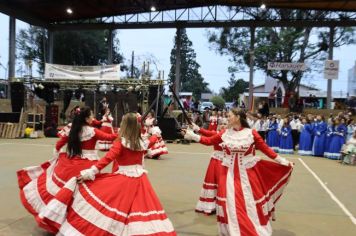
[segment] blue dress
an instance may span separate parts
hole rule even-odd
[[[286,127],[282,127],[281,132],[280,138],[279,153],[284,154],[292,154],[294,153],[293,146],[293,141],[291,133],[291,128],[289,125]]]
[[[330,153],[329,154],[330,144],[335,131],[335,129],[333,125],[328,125],[326,133],[325,142],[324,153],[324,157],[328,157]]]
[[[324,121],[320,121],[315,123],[314,124],[314,141],[312,150],[313,156],[318,156],[322,157],[324,156],[325,142],[325,137],[327,126],[327,125]]]
[[[277,130],[278,128],[278,123],[276,122],[272,123],[269,124],[269,125],[267,137],[267,145],[275,151],[278,152],[279,148],[279,134]]]
[[[332,137],[330,144],[329,152],[327,156],[329,159],[333,159],[336,160],[340,159],[341,155],[340,150],[341,152],[342,145],[345,144],[345,139],[347,131],[346,125],[342,124],[337,126],[336,125],[334,134]]]
[[[298,154],[304,156],[308,155],[312,155],[312,137],[313,129],[311,124],[305,123],[301,131],[299,143],[299,147]]]

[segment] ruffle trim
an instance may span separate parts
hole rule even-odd
[[[150,140],[144,140],[146,141],[140,140],[140,143],[141,151],[147,150],[148,149],[149,141]],[[132,150],[130,145],[129,141],[128,141],[123,137],[121,137],[121,144],[125,147],[131,150]]]
[[[95,129],[92,127],[88,126],[84,126],[82,129],[81,133],[80,134],[80,141],[86,141],[92,139],[95,135]]]
[[[121,174],[129,177],[133,177],[136,178],[141,176],[145,173],[148,173],[148,171],[144,169],[142,165],[131,165],[129,166],[119,166],[119,170],[114,173],[119,174]]]
[[[206,202],[199,200],[197,203],[195,210],[197,212],[206,214],[210,214],[214,213],[216,209],[216,205],[215,201],[211,202]]]
[[[226,130],[223,134],[221,138],[224,142],[220,145],[224,148],[228,148],[231,152],[246,152],[254,142],[253,133],[252,135],[252,130],[248,128],[245,128],[239,131],[236,131],[230,128]]]

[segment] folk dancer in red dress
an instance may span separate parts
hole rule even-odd
[[[64,185],[71,177],[79,175],[80,171],[89,167],[96,163],[99,158],[95,149],[96,140],[113,140],[117,138],[117,134],[107,134],[88,125],[92,123],[93,115],[91,110],[88,106],[77,111],[70,130],[69,135],[63,135],[56,144],[54,152],[55,157],[39,166],[33,166],[21,169],[17,173],[21,200],[25,208],[38,219],[38,214]],[[67,142],[67,151],[61,149]],[[48,230],[47,225],[39,225]]]
[[[194,140],[206,145],[215,145],[220,144],[224,151],[223,165],[226,167],[222,169],[219,181],[217,195],[217,218],[219,231],[219,235],[234,236],[242,235],[255,236],[268,236],[272,235],[272,231],[270,220],[276,204],[288,182],[292,172],[292,168],[293,164],[284,158],[279,156],[270,148],[265,143],[255,130],[250,129],[247,123],[245,112],[233,108],[229,113],[229,128],[220,132],[212,137],[206,137],[197,135],[191,130],[186,130],[185,139]],[[270,158],[275,160],[278,163],[263,160],[255,155],[255,148],[261,151]]]
[[[218,180],[221,174],[222,162],[224,155],[223,151],[220,145],[214,145],[214,150],[212,154],[211,153],[211,157],[205,176],[203,186],[201,190],[199,199],[195,209],[196,212],[206,214],[208,215],[215,214],[216,210],[216,195],[219,181]],[[201,128],[194,124],[193,125],[193,130],[200,133],[203,136],[210,137],[215,135],[219,132],[215,131],[211,131]],[[219,131],[225,129],[227,124],[222,122],[219,126]]]
[[[168,150],[163,139],[161,135],[161,131],[159,127],[155,125],[156,121],[153,110],[152,111],[148,113],[147,117],[144,122],[145,126],[146,132],[143,136],[143,138],[147,138],[151,135],[156,135],[158,139],[157,138],[157,142],[148,149],[146,154],[145,157],[152,159],[159,159],[162,155],[167,154],[168,154]]]
[[[120,138],[114,142],[113,146],[107,154],[99,162],[87,169],[82,171],[78,181],[82,184],[77,185],[76,178],[72,178],[48,205],[45,210],[41,212],[42,220],[48,224],[59,230],[58,235],[93,235],[97,236],[112,235],[118,235],[122,236],[135,235],[157,236],[176,235],[175,231],[150,183],[143,165],[145,150],[156,141],[157,137],[153,135],[146,143],[141,138],[141,128],[135,113],[128,113],[123,118],[120,128]],[[99,174],[99,172],[114,160],[118,161],[119,169],[115,173],[105,174]]]
[[[109,107],[105,108],[105,113],[101,121],[101,126],[100,130],[106,133],[110,134],[114,133],[113,127],[112,123],[114,119],[113,118],[111,114]],[[111,147],[113,142],[112,141],[100,140],[97,143],[97,149],[101,150],[102,151],[108,151]]]
[[[216,111],[213,111],[211,116],[209,118],[209,123],[210,121],[209,125],[208,130],[212,131],[216,131],[217,130],[218,122],[218,118],[216,114]]]

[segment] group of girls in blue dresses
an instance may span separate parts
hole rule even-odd
[[[317,115],[315,120],[305,117],[301,118],[299,145],[298,154],[304,156],[312,156],[325,157],[331,159],[340,159],[342,146],[346,143],[348,135],[355,131],[350,129],[355,126],[350,125],[346,126],[345,118],[337,117],[330,120],[328,124],[321,115]],[[278,121],[275,117],[270,118],[267,140],[267,144],[276,151],[283,154],[294,154],[294,146],[292,136],[292,132],[289,119],[287,117],[283,119],[283,122]]]

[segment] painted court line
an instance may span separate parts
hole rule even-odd
[[[34,146],[55,146],[55,144],[51,145],[47,144],[31,144],[17,143],[0,143],[0,145],[16,145],[23,146],[21,145]]]
[[[356,219],[352,214],[344,205],[332,192],[322,181],[314,171],[300,158],[297,159],[304,165],[304,166],[314,177],[324,189],[329,195],[333,201],[335,201],[337,204],[344,212],[350,219],[355,226],[356,224]]]
[[[185,154],[200,155],[209,155],[212,153],[207,153],[193,152],[181,152],[169,151],[169,153],[180,154]]]

